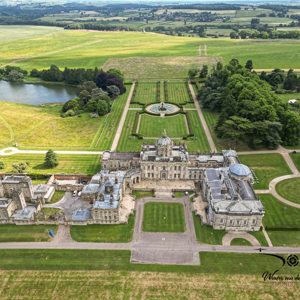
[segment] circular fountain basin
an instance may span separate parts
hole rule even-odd
[[[146,107],[146,110],[151,113],[160,114],[167,114],[174,113],[180,110],[179,107],[178,107],[175,105],[167,103],[159,103],[155,103],[157,104],[152,104]],[[163,110],[160,108],[163,106]]]

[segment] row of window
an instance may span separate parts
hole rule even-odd
[[[181,171],[181,166],[174,166],[174,170],[176,171],[178,171],[176,170]],[[147,169],[149,170],[151,170],[149,169],[154,170],[154,165],[150,166],[149,164]],[[166,166],[163,166],[162,169],[165,170],[166,170]],[[170,172],[172,169],[172,165],[170,168]],[[158,168],[160,167],[156,167],[156,170],[160,169]],[[142,168],[145,170],[146,170],[146,167]],[[185,168],[182,169],[185,170]]]
[[[243,225],[248,225],[248,220],[243,220],[245,221],[240,220],[233,220],[231,219],[229,223],[231,225],[241,225],[243,222]],[[255,225],[256,224],[256,220],[254,218],[252,221],[252,225]],[[220,223],[223,224],[225,220],[224,219],[220,219]],[[236,221],[236,223],[234,222]]]

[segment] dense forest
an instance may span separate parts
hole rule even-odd
[[[245,143],[254,149],[262,146],[272,149],[277,148],[280,143],[291,146],[298,144],[300,135],[300,118],[299,114],[290,110],[287,104],[282,103],[275,93],[271,93],[271,86],[252,71],[252,63],[247,63],[246,67],[241,66],[237,60],[233,59],[228,65],[224,66],[219,62],[207,78],[204,85],[199,91],[198,99],[202,102],[203,107],[219,113],[219,117],[215,129],[219,137],[233,141],[235,146],[240,143]],[[292,71],[287,75],[291,77]]]

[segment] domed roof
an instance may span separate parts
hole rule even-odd
[[[247,176],[251,175],[251,171],[246,165],[240,164],[235,164],[231,166],[230,166],[229,170],[231,174],[232,174],[239,177],[249,177]]]
[[[167,136],[166,131],[167,130],[164,130],[163,134],[159,139],[158,138],[157,145],[162,146],[167,146],[172,145],[172,140]]]

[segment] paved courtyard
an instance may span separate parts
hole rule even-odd
[[[171,198],[167,199],[147,198],[138,199],[136,206],[136,216],[133,241],[132,246],[131,263],[144,263],[167,264],[196,265],[200,264],[198,252],[194,250],[194,245],[197,244],[193,221],[192,210],[192,205],[188,196],[183,198]],[[142,226],[144,210],[144,205],[148,202],[159,202],[182,203],[184,207],[186,230],[184,233],[169,233],[142,232]]]

